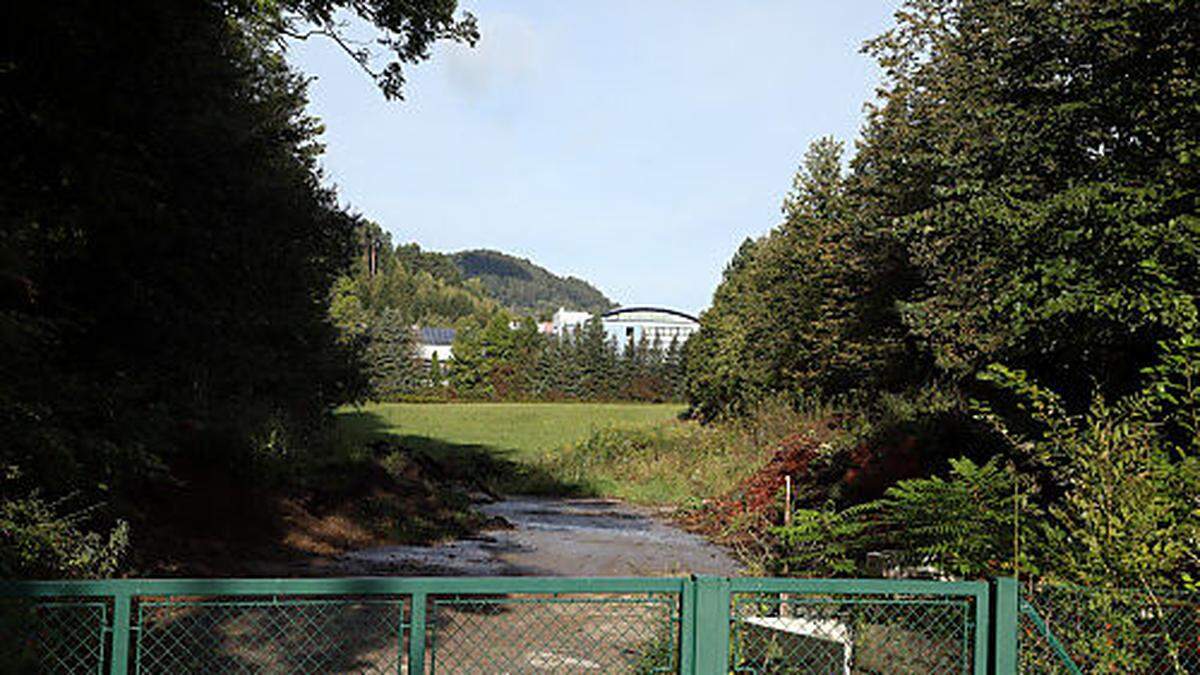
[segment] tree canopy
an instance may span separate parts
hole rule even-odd
[[[300,445],[324,424],[332,407],[361,395],[364,383],[356,352],[342,340],[329,315],[329,286],[355,256],[358,219],[341,208],[318,170],[321,124],[306,112],[305,77],[286,65],[282,45],[295,34],[314,31],[341,42],[339,22],[354,13],[374,27],[391,58],[376,77],[386,96],[400,96],[403,66],[423,60],[436,39],[475,41],[474,20],[444,0],[346,2],[322,0],[244,0],[92,2],[83,0],[49,3],[19,0],[5,4],[0,57],[0,123],[8,148],[0,167],[0,483],[6,512],[37,520],[44,508],[6,508],[29,495],[82,495],[85,504],[105,499],[108,518],[138,514],[135,485],[169,476],[173,463],[188,457],[235,465],[266,431]],[[4,538],[21,529],[5,526]]]
[[[892,544],[924,554],[952,551],[956,559],[943,561],[965,574],[997,569],[996,546],[1014,482],[1029,480],[1023,501],[1041,532],[1026,532],[1037,556],[1006,562],[1092,581],[1142,584],[1200,566],[1193,550],[1198,530],[1194,498],[1199,453],[1196,326],[1200,285],[1200,107],[1200,16],[1186,2],[911,0],[898,13],[895,27],[864,45],[886,75],[852,158],[844,165],[838,144],[825,138],[810,146],[785,204],[782,224],[736,252],[689,348],[688,390],[693,410],[704,418],[743,413],[762,397],[784,397],[795,405],[815,401],[863,411],[870,425],[863,446],[887,448],[888,438],[906,437],[920,457],[925,478],[895,486],[869,510],[850,505],[847,493],[815,490],[846,511],[814,510],[787,536],[805,560],[846,549],[848,539],[864,535],[871,546]],[[845,455],[821,458],[836,469]],[[1113,498],[1098,506],[1096,489]],[[987,519],[975,512],[987,501]]]
[[[563,307],[598,314],[615,308],[616,304],[587,281],[571,276],[561,277],[525,259],[490,250],[472,250],[451,254],[450,258],[465,278],[478,280],[490,295],[512,311],[520,314],[544,318]]]

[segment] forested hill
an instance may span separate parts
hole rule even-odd
[[[380,225],[368,221],[360,224],[357,234],[359,253],[351,270],[335,282],[331,299],[331,311],[336,323],[352,333],[377,323],[386,312],[399,325],[454,325],[471,316],[483,325],[501,308],[519,315],[544,316],[561,307],[600,313],[616,305],[586,281],[571,277],[560,277],[529,261],[494,251],[473,251],[446,253],[423,250],[416,242],[394,246],[391,237]]]
[[[478,279],[491,297],[516,312],[535,315],[548,314],[561,307],[598,313],[614,308],[616,304],[588,282],[571,276],[561,277],[527,260],[492,250],[472,250],[449,254],[463,276],[468,279]]]

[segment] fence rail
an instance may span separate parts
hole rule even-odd
[[[1020,602],[1020,672],[1074,675],[1097,672],[1145,673],[1155,675],[1200,673],[1200,593],[1141,589],[1096,589],[1056,583],[1041,583],[1023,590]]]
[[[725,578],[500,578],[413,578],[138,580],[0,583],[0,671],[67,673],[529,673],[552,672],[639,673],[960,673],[1079,672],[1046,657],[1027,633],[1030,605],[1009,578],[988,582]],[[1197,672],[1186,651],[1171,639],[1200,640],[1195,605],[1174,598],[1157,610],[1176,630],[1145,633],[1144,639],[1166,638],[1139,652],[1152,668],[1137,672]],[[1082,655],[1071,631],[1059,624],[1066,608],[1048,609],[1047,630],[1061,630],[1065,652]],[[1166,658],[1191,670],[1159,669]]]

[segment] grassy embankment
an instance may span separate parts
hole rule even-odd
[[[529,403],[405,404],[374,404],[343,410],[339,416],[340,443],[346,446],[360,446],[385,440],[424,454],[460,474],[473,475],[496,491],[509,493],[570,494],[618,497],[641,503],[680,505],[724,494],[762,465],[770,452],[766,449],[789,428],[791,420],[762,417],[753,425],[716,425],[705,428],[676,418],[683,407],[669,404]]]

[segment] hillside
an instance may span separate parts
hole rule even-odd
[[[464,278],[478,280],[491,297],[516,312],[535,315],[548,314],[561,307],[599,313],[615,307],[615,303],[586,281],[573,277],[561,277],[527,260],[491,250],[473,250],[449,254]]]

